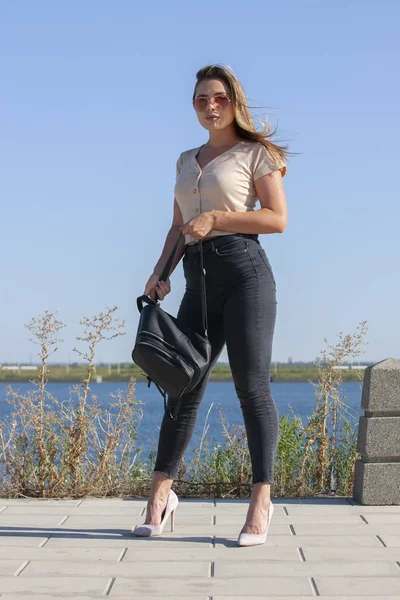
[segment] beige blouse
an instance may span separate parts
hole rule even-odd
[[[202,212],[219,211],[230,211],[245,212],[254,210],[257,200],[254,184],[255,180],[278,169],[282,172],[283,177],[286,172],[286,164],[282,161],[275,162],[266,149],[261,143],[243,140],[213,159],[202,170],[197,161],[196,156],[202,146],[182,152],[177,161],[174,194],[181,211],[184,224]],[[221,235],[236,233],[217,230],[211,230],[205,239]],[[185,243],[190,243],[195,239],[190,236],[185,236]]]

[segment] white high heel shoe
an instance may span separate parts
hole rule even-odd
[[[156,536],[161,535],[170,515],[171,515],[171,532],[175,531],[174,530],[174,514],[179,502],[178,498],[174,491],[170,490],[167,500],[167,503],[162,515],[162,520],[160,525],[145,524],[138,526],[132,531],[132,535],[136,536],[145,537]]]
[[[237,542],[238,546],[248,546],[261,545],[265,543],[267,536],[268,531],[273,513],[274,507],[271,501],[268,512],[268,520],[266,530],[263,534],[251,534],[240,532]]]

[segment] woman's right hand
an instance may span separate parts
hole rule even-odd
[[[158,298],[161,302],[165,297],[171,290],[170,278],[168,278],[166,282],[159,280],[159,276],[155,274],[152,274],[147,282],[145,287],[144,294],[148,296],[154,300],[155,298],[155,293],[157,293]]]

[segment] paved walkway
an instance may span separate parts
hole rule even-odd
[[[380,600],[400,600],[400,506],[370,507],[357,505],[350,498],[328,499],[274,499],[275,509],[266,545],[260,547],[240,548],[236,546],[236,538],[244,522],[248,500],[181,500],[176,513],[175,533],[164,530],[162,537],[142,539],[130,536],[132,526],[142,523],[146,502],[142,500],[118,499],[52,500],[0,500],[0,600],[27,598],[46,600],[57,597],[72,597],[83,600],[108,596],[115,600],[129,597],[146,600],[172,597],[183,600],[253,600],[320,596],[325,599]]]

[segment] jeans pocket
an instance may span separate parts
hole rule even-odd
[[[239,238],[232,240],[225,242],[227,243],[222,244],[215,248],[216,254],[222,257],[228,257],[237,255],[242,254],[246,251],[246,246],[245,242],[243,238]]]
[[[265,252],[264,249],[259,249],[259,253],[263,262],[267,268],[272,280],[275,287],[276,290],[276,281],[273,273],[272,268],[267,257]]]

